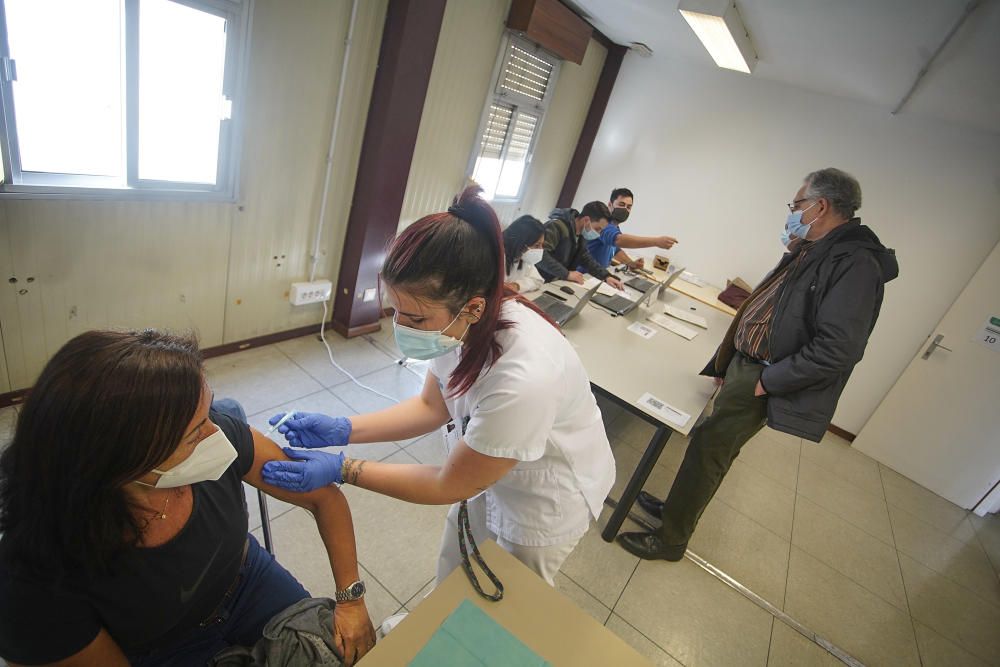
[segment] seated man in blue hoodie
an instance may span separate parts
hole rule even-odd
[[[624,248],[633,249],[655,247],[667,250],[677,243],[677,239],[670,236],[640,236],[623,233],[620,227],[629,217],[634,201],[634,194],[627,188],[617,188],[612,191],[609,203],[611,217],[607,226],[600,233],[599,237],[588,242],[588,250],[597,263],[604,267],[609,266],[612,258],[632,269],[645,267],[643,258],[633,259],[625,252]]]
[[[600,232],[607,226],[610,213],[606,205],[598,201],[594,201],[585,205],[580,212],[570,208],[553,210],[545,227],[543,259],[535,266],[547,282],[554,280],[568,280],[582,285],[584,271],[620,290],[623,286],[621,281],[596,262],[587,249],[587,242],[599,237]],[[575,270],[578,266],[583,270]]]
[[[701,374],[713,377],[721,387],[712,413],[692,431],[683,462],[665,500],[641,491],[637,499],[639,506],[659,520],[661,527],[650,533],[635,532],[619,534],[618,541],[628,551],[644,559],[680,560],[703,512],[717,490],[741,449],[765,424],[778,431],[818,443],[824,435],[854,366],[861,360],[880,311],[886,283],[898,277],[898,264],[893,250],[886,248],[870,228],[861,224],[854,212],[861,206],[861,189],[856,179],[839,169],[827,168],[809,174],[793,198],[781,238],[788,252],[739,308],[716,353]]]

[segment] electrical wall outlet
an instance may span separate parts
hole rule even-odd
[[[329,280],[322,279],[311,282],[300,282],[292,283],[288,298],[293,305],[303,305],[327,301],[330,297],[332,292],[332,284]]]

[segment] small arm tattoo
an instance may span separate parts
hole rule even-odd
[[[365,460],[345,459],[342,472],[342,477],[345,483],[353,485],[356,485],[366,462]]]

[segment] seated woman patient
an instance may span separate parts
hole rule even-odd
[[[212,395],[204,376],[196,341],[151,330],[139,332],[91,331],[75,337],[60,349],[45,367],[21,411],[13,441],[0,460],[0,655],[13,664],[103,665],[201,665],[231,645],[253,646],[271,617],[310,594],[249,535],[243,481],[311,511],[326,547],[338,591],[333,634],[346,664],[351,665],[374,645],[374,631],[357,583],[359,577],[351,515],[346,500],[336,487],[328,486],[304,495],[265,485],[260,472],[264,462],[286,458],[276,445],[246,424],[211,409]]]
[[[514,220],[503,232],[503,239],[506,274],[505,287],[520,293],[533,291],[542,288],[545,280],[534,266],[543,258],[544,226],[539,220],[529,215],[524,215]]]

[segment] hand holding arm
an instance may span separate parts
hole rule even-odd
[[[342,470],[345,457],[342,452],[334,453],[283,448],[284,454],[293,460],[273,460],[264,464],[261,471],[263,480],[268,484],[298,493],[308,492],[335,484],[343,484]]]

